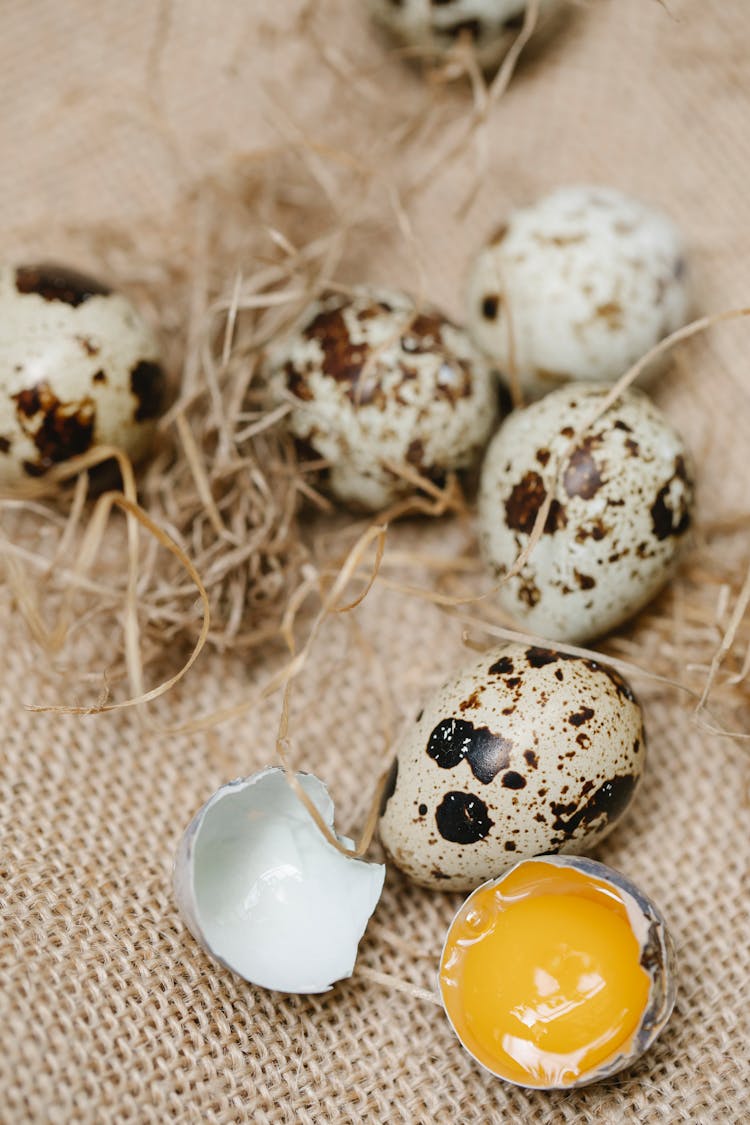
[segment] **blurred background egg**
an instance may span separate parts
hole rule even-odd
[[[575,433],[590,419],[608,388],[586,384],[572,384],[507,417],[491,443],[482,468],[478,509],[480,542],[484,557],[494,576],[502,580],[526,544],[547,493],[547,481],[558,456],[565,456],[543,533],[519,574],[499,585],[498,601],[529,632],[562,641],[580,643],[605,633],[636,613],[660,591],[672,574],[691,519],[694,475],[684,442],[659,409],[641,391],[629,390],[600,418],[570,454],[565,454]]]
[[[165,397],[165,380],[155,334],[130,301],[96,280],[62,266],[60,265],[0,266],[0,485],[10,488],[98,445],[115,445],[137,462],[148,452]]]
[[[593,846],[615,826],[634,796],[644,768],[645,744],[642,710],[625,680],[608,665],[542,648],[506,643],[485,653],[477,662],[459,672],[432,696],[401,737],[380,822],[380,838],[391,860],[418,884],[445,890],[467,890],[497,875],[520,858],[547,852],[577,852]]]
[[[489,70],[500,62],[523,25],[527,4],[526,0],[369,0],[373,17],[402,44],[432,56],[445,54],[456,48],[461,40],[470,41],[480,65]],[[557,4],[559,0],[541,0],[540,9],[546,12]]]
[[[520,863],[502,877],[477,889],[459,909],[450,927],[441,957],[439,988],[447,1015],[462,1046],[491,1073],[518,1086],[543,1089],[569,1089],[611,1077],[637,1060],[663,1030],[673,1009],[676,992],[674,949],[663,918],[653,903],[621,873],[589,859],[564,856],[545,856]]]
[[[614,381],[658,341],[687,322],[690,310],[685,247],[680,231],[666,214],[612,188],[587,186],[563,187],[533,204],[513,212],[478,255],[471,269],[468,286],[467,327],[477,345],[506,373],[514,371],[525,398],[537,398],[571,380]]]
[[[460,328],[430,307],[419,306],[407,295],[390,289],[360,287],[349,296],[336,293],[325,294],[307,309],[295,330],[268,350],[267,363],[275,396],[292,404],[289,431],[328,464],[327,489],[336,499],[355,508],[377,511],[416,489],[414,483],[399,474],[412,472],[441,483],[447,473],[477,465],[498,416],[498,387],[496,377]]]

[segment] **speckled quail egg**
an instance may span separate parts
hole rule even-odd
[[[626,681],[607,664],[560,654],[548,649],[507,643],[489,651],[435,692],[400,740],[379,823],[381,841],[392,861],[417,883],[445,890],[472,889],[519,859],[549,852],[578,852],[597,843],[612,829],[632,800],[644,767],[645,747],[642,711]]]
[[[271,767],[222,786],[197,813],[181,838],[174,865],[174,886],[178,905],[188,928],[211,957],[254,984],[277,991],[306,994],[327,991],[335,981],[351,976],[360,939],[381,895],[386,867],[342,855],[327,841],[287,781],[282,769]],[[296,778],[326,824],[333,830],[334,808],[324,784],[313,775],[300,773]],[[337,834],[338,840],[350,847],[351,841]]]
[[[478,346],[505,372],[515,371],[521,389],[527,398],[537,398],[569,380],[614,381],[661,339],[685,323],[691,311],[683,239],[669,216],[615,190],[602,187],[563,187],[531,206],[513,212],[475,261],[469,277],[467,327]]]
[[[480,65],[489,69],[498,64],[522,27],[527,6],[526,0],[370,0],[370,8],[374,18],[403,44],[434,55],[442,55],[452,50],[461,39],[465,38],[471,41]],[[540,10],[551,9],[559,0],[541,0]]]
[[[54,466],[101,444],[119,446],[136,462],[148,451],[164,397],[165,383],[155,334],[130,302],[101,283],[64,267],[48,265],[0,266],[0,486],[12,487],[25,479],[40,476]]]
[[[409,470],[438,481],[449,471],[476,465],[497,419],[498,388],[495,376],[470,344],[464,332],[432,308],[417,307],[410,297],[396,291],[361,287],[348,296],[328,292],[306,310],[296,330],[270,348],[267,361],[273,394],[294,404],[288,423],[292,434],[329,463],[328,489],[340,502],[375,512],[415,489],[400,473]]]
[[[439,986],[446,1013],[462,1046],[492,1074],[516,1085],[534,1089],[571,1089],[611,1077],[641,1057],[669,1021],[676,995],[675,955],[672,942],[660,910],[627,878],[611,868],[583,857],[543,856],[521,862],[503,876],[478,888],[459,909],[450,927],[441,958]]]
[[[568,453],[573,434],[589,420],[608,388],[587,384],[572,384],[513,414],[504,423],[490,445],[481,473],[478,510],[480,542],[484,557],[496,578],[502,579],[527,543],[538,512],[545,499],[557,458],[565,456],[542,536],[519,574],[501,583],[497,595],[504,608],[530,632],[572,643],[586,642],[627,620],[655,596],[670,577],[691,518],[693,494],[691,463],[682,439],[648,397],[638,390],[627,391]]]

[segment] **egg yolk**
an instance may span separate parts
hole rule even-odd
[[[572,1083],[629,1046],[648,1003],[650,978],[640,963],[640,945],[632,929],[625,906],[613,886],[569,868],[531,861],[513,870],[507,878],[472,894],[450,928],[441,963],[440,986],[446,1011],[460,1040],[477,1060],[498,1076],[528,1086],[562,1086]]]

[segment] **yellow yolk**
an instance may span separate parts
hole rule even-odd
[[[532,861],[519,866],[506,879],[473,893],[451,926],[441,962],[440,986],[447,1013],[462,1044],[489,1070],[508,1080],[525,1085],[545,1086],[570,1084],[629,1046],[647,1005],[651,978],[640,964],[640,948],[623,902],[613,886],[574,870]]]

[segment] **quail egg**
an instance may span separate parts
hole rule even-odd
[[[505,372],[514,371],[525,397],[536,398],[571,380],[614,381],[658,341],[687,322],[690,310],[685,247],[679,230],[667,215],[611,188],[574,186],[561,188],[531,206],[513,212],[476,259],[469,277],[467,327],[476,344]]]
[[[548,852],[578,852],[601,841],[630,805],[644,767],[645,741],[641,708],[625,680],[609,665],[536,647],[507,643],[488,652],[433,694],[399,743],[379,823],[380,838],[391,860],[418,884],[448,890],[468,890],[497,875],[518,859]]]
[[[461,39],[465,38],[471,41],[480,65],[487,69],[497,66],[523,25],[527,4],[525,0],[407,0],[370,0],[370,9],[375,19],[401,43],[433,55],[443,55],[452,50]],[[551,8],[559,0],[541,0],[541,9]]]
[[[541,1089],[569,1089],[609,1078],[631,1064],[647,1050],[665,1026],[675,1005],[676,985],[674,948],[663,918],[656,906],[623,874],[584,857],[542,856],[521,862],[499,878],[478,888],[459,909],[450,927],[441,957],[439,987],[446,1013],[462,1046],[492,1074],[518,1086]]]
[[[328,990],[333,982],[351,976],[361,938],[382,891],[385,867],[341,855],[324,837],[288,783],[283,770],[272,767],[222,786],[200,810],[184,833],[175,859],[174,884],[178,905],[189,930],[212,958],[258,986],[289,993],[315,993]],[[333,828],[333,804],[323,783],[311,774],[297,774],[300,784],[329,827]],[[351,841],[339,836],[340,841],[350,846]]]
[[[94,279],[58,265],[7,266],[0,266],[0,485],[12,488],[25,479],[40,476],[56,465],[102,444],[120,447],[136,462],[147,453],[164,399],[165,383],[155,334],[129,301]]]
[[[558,482],[542,535],[520,573],[499,585],[499,603],[529,631],[571,643],[586,642],[627,620],[653,598],[670,578],[691,519],[693,490],[691,462],[682,439],[648,397],[638,390],[629,390],[614,404],[567,456],[558,473]],[[495,577],[502,579],[528,541],[537,513],[545,500],[557,457],[565,456],[574,433],[589,420],[608,388],[589,384],[572,384],[509,416],[492,441],[481,472],[478,513],[481,550]]]
[[[356,508],[377,511],[414,490],[414,484],[401,474],[411,471],[438,481],[448,472],[477,465],[498,415],[497,379],[461,330],[434,309],[419,307],[408,297],[396,291],[361,287],[350,296],[327,293],[307,309],[295,330],[268,350],[267,365],[273,395],[293,403],[288,425],[292,434],[328,463],[328,489],[337,500]]]

